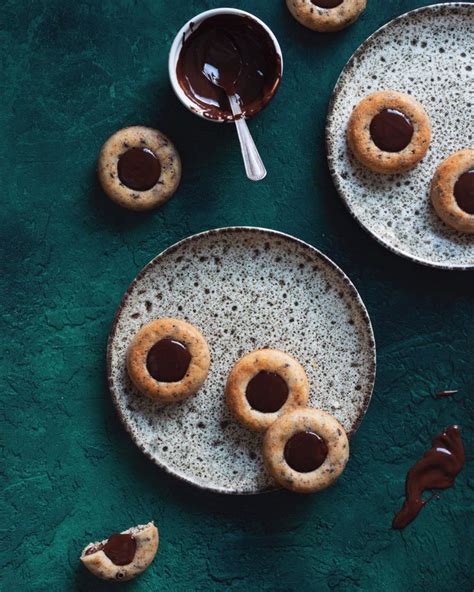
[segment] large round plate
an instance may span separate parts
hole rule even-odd
[[[200,487],[222,493],[242,494],[258,493],[275,487],[264,470],[260,453],[261,435],[250,433],[230,417],[223,398],[224,387],[229,370],[239,357],[248,351],[269,346],[282,349],[296,357],[306,369],[311,387],[311,404],[333,413],[350,433],[356,430],[369,404],[375,375],[375,349],[371,324],[366,310],[355,288],[341,270],[319,251],[297,239],[274,231],[254,228],[226,228],[195,235],[170,247],[145,267],[129,287],[118,309],[111,331],[108,348],[108,371],[111,393],[121,420],[134,441],[148,457],[171,474]],[[212,359],[210,375],[196,396],[181,403],[161,408],[135,391],[128,378],[125,361],[127,348],[133,336],[143,324],[160,317],[173,317],[189,321],[202,330],[210,346]]]
[[[473,68],[474,42],[474,4],[453,3],[429,6],[402,15],[380,29],[365,41],[348,62],[337,83],[329,109],[327,125],[327,145],[329,166],[338,191],[356,220],[375,238],[392,251],[422,264],[447,269],[463,269],[474,268],[474,236],[461,234],[447,227],[436,215],[429,201],[429,184],[436,168],[443,159],[459,149],[473,146],[474,108],[474,73]],[[387,176],[370,172],[352,158],[347,148],[345,135],[348,120],[352,110],[363,97],[373,91],[391,89],[410,93],[422,103],[428,112],[432,123],[433,135],[431,147],[423,162],[411,171],[400,175]]]

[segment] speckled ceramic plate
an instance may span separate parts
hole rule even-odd
[[[449,269],[463,269],[474,268],[474,236],[461,234],[447,227],[436,215],[429,200],[429,186],[436,167],[450,154],[462,148],[473,146],[474,108],[474,76],[473,67],[474,45],[474,4],[453,3],[429,6],[402,15],[378,30],[355,52],[343,71],[337,83],[329,109],[327,128],[327,143],[329,167],[338,190],[353,216],[372,236],[392,251],[422,264]],[[359,101],[372,91],[392,89],[410,93],[422,103],[429,114],[433,129],[432,143],[427,156],[416,168],[405,174],[387,176],[370,172],[357,162],[348,152],[345,135],[348,120],[352,110]]]
[[[311,404],[333,413],[351,434],[357,429],[369,405],[375,374],[375,344],[368,314],[355,288],[341,270],[319,251],[297,239],[274,231],[252,228],[227,228],[195,235],[169,248],[147,265],[130,286],[120,305],[111,331],[108,348],[108,370],[111,393],[120,417],[133,440],[150,459],[170,473],[194,485],[217,492],[237,494],[259,493],[275,487],[264,470],[260,453],[261,435],[250,433],[231,418],[224,402],[224,387],[229,370],[241,355],[255,349],[269,346],[282,349],[296,357],[306,369],[311,387]],[[210,374],[197,395],[181,403],[161,408],[138,393],[128,379],[125,360],[127,348],[133,336],[143,324],[163,316],[187,320],[200,328],[209,343],[212,359]]]

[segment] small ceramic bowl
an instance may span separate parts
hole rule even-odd
[[[220,123],[230,121],[223,118],[210,118],[205,116],[205,109],[200,105],[196,103],[185,93],[178,80],[176,70],[181,50],[185,39],[201,25],[204,20],[217,15],[228,14],[245,16],[254,20],[261,25],[270,37],[274,45],[276,52],[280,59],[281,66],[280,79],[283,72],[283,60],[281,48],[274,34],[266,24],[253,15],[245,11],[231,8],[219,8],[206,11],[199,14],[185,24],[180,30],[176,36],[171,47],[168,62],[170,81],[175,93],[180,101],[192,112],[209,121],[214,121]],[[272,96],[273,97],[280,84],[276,84]]]

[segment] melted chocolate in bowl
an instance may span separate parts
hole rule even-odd
[[[276,373],[265,371],[260,371],[257,375],[252,378],[248,384],[246,391],[246,397],[251,407],[256,410],[265,413],[270,413],[278,411],[285,403],[288,397],[289,391],[287,384],[283,378]]]
[[[318,469],[324,462],[328,453],[328,449],[325,441],[317,434],[311,431],[303,431],[297,433],[290,438],[285,445],[284,454],[285,459],[289,466],[296,471],[302,473],[307,473]]]
[[[159,160],[152,151],[147,148],[131,148],[120,156],[117,165],[119,178],[122,183],[131,189],[138,191],[145,191],[150,189],[155,186],[159,179],[161,174],[161,164]]]
[[[318,7],[328,9],[334,8],[342,4],[343,0],[311,0],[312,4]]]
[[[393,153],[402,151],[409,145],[412,139],[414,131],[413,125],[408,117],[400,111],[393,109],[385,109],[375,116],[372,120],[370,127],[370,133],[373,141],[377,147],[384,151]]]
[[[176,67],[177,79],[185,94],[202,109],[205,116],[212,119],[233,119],[227,95],[236,93],[240,101],[243,114],[248,117],[260,111],[270,100],[278,87],[281,77],[281,61],[270,35],[257,21],[247,16],[228,14],[222,14],[207,18],[185,38]],[[219,81],[226,88],[226,92],[209,79],[209,71],[217,72],[215,82]]]
[[[422,499],[422,495],[426,490],[439,489],[447,489],[454,485],[455,479],[464,466],[464,450],[459,426],[450,426],[432,440],[432,448],[426,452],[422,458],[409,470],[406,480],[406,499],[401,509],[394,518],[392,525],[394,529],[402,529],[412,522],[427,502]]]
[[[177,341],[170,339],[163,339],[158,342],[149,350],[146,363],[148,371],[153,378],[160,382],[178,382],[182,380],[187,373],[191,360],[191,355],[185,345]]]
[[[468,214],[474,215],[474,167],[461,175],[454,186],[454,196],[459,207]]]

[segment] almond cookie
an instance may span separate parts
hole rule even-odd
[[[125,581],[130,580],[141,574],[152,562],[157,552],[159,541],[159,533],[153,522],[144,525],[140,525],[129,529],[119,534],[114,534],[104,541],[87,545],[81,555],[80,560],[91,573],[103,580],[118,581]]]
[[[345,28],[354,23],[366,8],[367,0],[286,0],[288,8],[295,19],[306,27],[319,32],[334,32]]]
[[[446,224],[459,231],[470,234],[474,234],[474,149],[464,149],[450,156],[440,164],[434,175],[431,186],[431,201],[438,215]]]
[[[117,204],[126,208],[139,211],[152,209],[166,202],[175,192],[180,182],[181,176],[181,161],[179,155],[170,140],[158,130],[140,126],[135,126],[120,130],[110,137],[103,146],[100,152],[98,162],[98,177],[104,191]]]
[[[169,403],[182,400],[195,394],[202,385],[208,374],[210,363],[210,352],[206,341],[200,331],[192,325],[186,322],[169,318],[165,318],[153,321],[142,327],[132,341],[127,352],[127,366],[129,375],[136,388],[143,394],[151,399],[164,403]]]
[[[263,458],[267,470],[279,485],[296,492],[309,493],[322,490],[333,484],[344,470],[349,456],[349,443],[344,429],[333,416],[319,409],[300,408],[282,416],[271,425],[264,436],[263,447]]]
[[[291,356],[279,350],[269,349],[265,349],[252,352],[242,357],[231,370],[227,382],[225,391],[227,404],[232,413],[240,423],[252,431],[263,432],[281,415],[301,405],[307,405],[309,394],[309,388],[307,376],[302,366]]]
[[[351,115],[348,126],[347,137],[349,148],[357,159],[370,170],[381,173],[392,174],[403,172],[412,168],[425,156],[431,141],[431,124],[428,116],[421,104],[409,95],[395,91],[388,90],[373,93],[365,98],[356,106]]]

